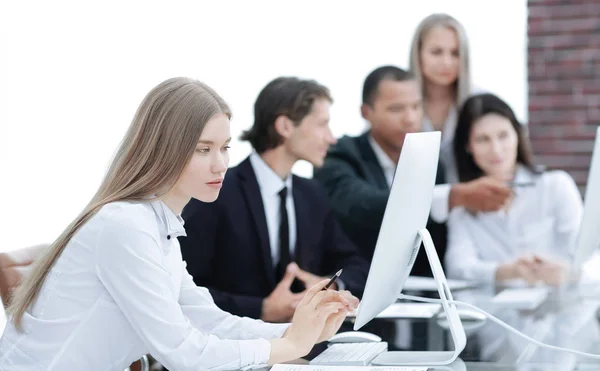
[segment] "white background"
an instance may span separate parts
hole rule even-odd
[[[283,74],[316,79],[330,88],[335,100],[332,110],[332,128],[336,136],[361,133],[366,127],[359,114],[363,78],[373,69],[386,63],[407,67],[409,47],[414,29],[421,19],[433,12],[446,12],[458,18],[466,27],[470,40],[474,81],[477,85],[500,95],[510,103],[522,120],[526,120],[526,2],[522,0],[501,1],[443,0],[402,1],[398,0],[340,1],[220,1],[187,2],[105,1],[95,3],[52,1],[2,3],[0,7],[0,188],[2,199],[0,214],[1,250],[10,250],[54,239],[79,212],[96,190],[107,166],[139,103],[149,90],[164,79],[175,76],[188,76],[200,79],[212,86],[228,101],[234,111],[233,138],[252,124],[252,105],[260,89],[270,80]],[[231,154],[232,166],[241,161],[251,150],[247,144],[234,141]],[[298,164],[294,172],[310,177],[312,170],[307,164]]]

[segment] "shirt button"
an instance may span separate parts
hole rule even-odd
[[[171,239],[171,235],[167,235],[167,240],[170,240]]]

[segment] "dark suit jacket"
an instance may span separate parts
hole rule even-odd
[[[262,199],[256,177],[250,161],[246,159],[239,165],[228,170],[218,200],[212,203],[205,203],[192,199],[183,212],[187,237],[180,237],[182,253],[188,269],[196,284],[209,288],[215,302],[221,309],[237,315],[260,319],[263,299],[271,293],[277,284],[273,266],[268,232]],[[369,268],[367,261],[361,258],[355,246],[343,233],[329,206],[327,196],[321,185],[314,180],[293,176],[292,191],[295,205],[297,236],[294,259],[301,269],[320,276],[330,276],[340,269],[344,269],[340,279],[355,296],[362,296]]]
[[[343,136],[329,151],[323,167],[315,170],[314,177],[324,185],[328,193],[332,207],[345,232],[358,247],[362,256],[369,261],[372,259],[390,190],[383,171],[368,140],[368,132],[358,137]],[[442,263],[445,255],[447,234],[445,224],[439,224],[429,219],[427,228],[431,235]],[[411,274],[425,276],[433,276],[423,247],[421,247]],[[444,182],[443,166],[438,166],[436,185]]]

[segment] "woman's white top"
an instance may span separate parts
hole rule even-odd
[[[452,104],[442,128],[442,136],[440,146],[440,161],[445,171],[446,183],[451,184],[458,183],[458,176],[453,149],[453,141],[457,123],[457,107]],[[427,132],[435,130],[432,121],[425,115],[423,119],[423,131]]]
[[[445,170],[446,184],[454,184],[459,182],[458,173],[453,148],[454,135],[456,130],[460,105],[464,102],[460,102],[457,104],[451,105],[443,125],[442,128],[442,136],[440,146],[440,161]],[[423,131],[427,132],[431,131],[435,131],[433,124],[430,118],[425,114],[423,118]],[[469,96],[477,95],[490,92],[478,86],[472,86]]]
[[[75,234],[49,273],[35,303],[23,316],[24,333],[18,332],[10,320],[0,340],[0,370],[45,370],[123,370],[144,354],[150,354],[170,370],[226,370],[265,365],[270,357],[271,348],[268,339],[281,337],[288,325],[265,324],[261,321],[233,316],[219,309],[206,288],[197,287],[186,270],[177,237],[185,235],[182,218],[175,215],[162,201],[152,200],[148,202],[117,202],[106,205]]]
[[[577,187],[571,176],[563,171],[552,171],[536,174],[523,166],[519,166],[514,181],[519,183],[534,182],[532,186],[514,188],[515,195],[508,210],[473,214],[459,206],[450,212],[448,223],[448,244],[445,260],[445,270],[449,278],[494,282],[497,267],[503,263],[509,263],[522,256],[533,253],[552,258],[570,261],[572,259],[583,211],[582,199]]]

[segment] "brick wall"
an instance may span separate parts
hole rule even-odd
[[[529,94],[529,131],[537,161],[551,168],[560,168],[566,170],[572,175],[582,191],[584,190],[594,142],[596,128],[600,123],[600,0],[528,0],[528,72]]]

